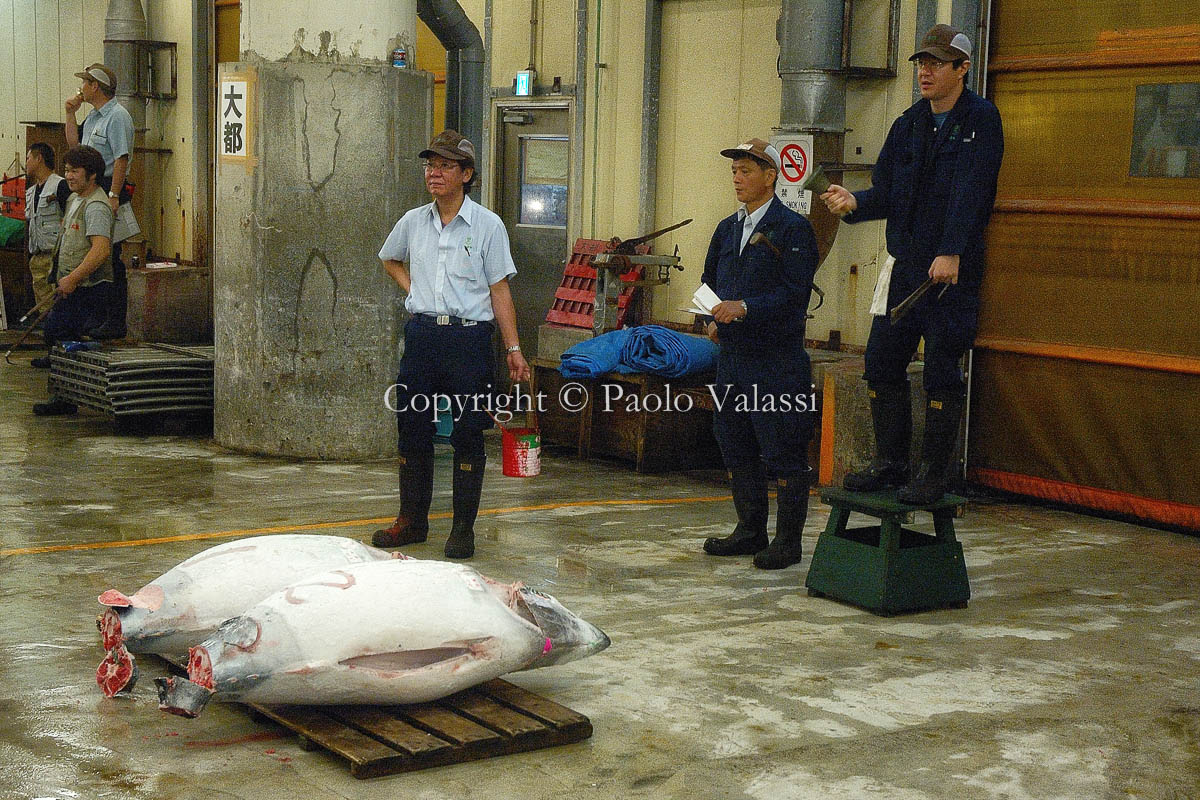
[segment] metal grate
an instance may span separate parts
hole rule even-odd
[[[118,418],[155,414],[188,414],[211,413],[213,406],[213,369],[214,349],[211,345],[183,347],[172,345],[148,345],[114,349],[68,352],[56,347],[51,353],[49,387],[52,395]]]

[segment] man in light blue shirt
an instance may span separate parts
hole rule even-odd
[[[509,378],[515,382],[529,379],[530,369],[521,352],[508,279],[516,273],[502,219],[466,196],[475,179],[475,151],[471,142],[452,129],[441,132],[418,157],[425,159],[425,182],[434,202],[409,211],[396,224],[378,254],[386,271],[407,295],[404,306],[413,315],[405,327],[404,351],[392,399],[397,413],[400,466],[401,511],[391,527],[374,532],[374,546],[392,548],[426,541],[432,490],[435,395],[451,396],[454,416],[453,526],[444,551],[448,558],[470,558],[474,552],[474,523],[480,502],[485,461],[483,431],[492,424],[487,412],[495,370],[492,334],[498,328],[505,346]]]
[[[79,93],[65,102],[65,135],[69,147],[88,146],[98,151],[104,160],[106,170],[97,183],[107,191],[111,208],[118,220],[134,220],[129,208],[118,214],[120,204],[128,204],[131,196],[126,183],[134,142],[134,125],[129,111],[114,99],[118,81],[113,70],[100,63],[94,63],[75,75],[82,80]],[[112,256],[116,297],[112,318],[95,333],[96,338],[122,338],[126,332],[127,284],[124,264],[121,258],[119,242],[138,232],[134,221],[132,228],[118,224],[113,236]],[[94,107],[85,117],[81,130],[75,115],[84,101]]]

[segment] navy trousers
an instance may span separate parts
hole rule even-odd
[[[67,297],[60,297],[43,322],[43,335],[47,346],[52,346],[58,342],[76,340],[103,325],[109,317],[116,302],[116,293],[113,283],[106,281],[93,286],[79,287]]]
[[[865,378],[869,385],[899,385],[907,382],[907,368],[922,338],[925,342],[923,382],[926,392],[934,396],[965,395],[965,385],[960,365],[961,358],[972,345],[976,334],[979,302],[977,291],[959,284],[949,286],[939,298],[941,287],[933,286],[900,321],[893,325],[887,315],[874,317],[865,355]],[[916,289],[924,278],[898,281],[895,271],[888,301],[889,310]]]
[[[785,478],[803,475],[808,471],[807,449],[814,427],[814,413],[809,358],[802,345],[793,345],[768,352],[742,352],[723,346],[718,358],[714,396],[718,406],[714,416],[714,432],[726,467],[731,470],[762,460],[771,475]]]
[[[392,402],[397,414],[399,453],[404,456],[432,455],[435,430],[434,411],[437,395],[450,396],[454,425],[450,440],[458,459],[475,461],[484,457],[483,431],[493,424],[486,411],[494,394],[495,355],[492,343],[493,324],[484,321],[472,326],[441,325],[422,315],[415,315],[405,326],[404,353],[401,360]]]

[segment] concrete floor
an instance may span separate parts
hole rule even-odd
[[[94,622],[101,590],[135,590],[181,560],[222,539],[196,535],[300,526],[363,539],[395,510],[395,471],[390,463],[298,463],[225,453],[200,436],[118,434],[98,415],[38,420],[28,410],[44,391],[44,374],[26,367],[27,353],[14,366],[0,365],[0,587],[5,620],[0,629],[0,798],[284,799],[369,798],[789,798],[919,800],[930,798],[1200,798],[1200,604],[1200,539],[1042,508],[978,502],[958,524],[974,592],[968,609],[886,619],[803,592],[808,563],[775,574],[754,570],[747,559],[715,559],[699,553],[703,538],[728,530],[734,512],[720,474],[638,476],[621,465],[548,455],[538,479],[504,479],[493,451],[484,498],[475,566],[486,574],[543,588],[610,634],[614,646],[594,658],[510,679],[591,717],[596,734],[583,744],[361,782],[329,754],[302,751],[293,738],[231,706],[214,704],[196,721],[160,714],[151,684],[162,666],[146,657],[133,699],[103,699],[93,681],[101,654]],[[438,558],[449,521],[441,517],[429,543],[408,550],[415,557]],[[448,452],[440,454],[434,512],[448,511]],[[806,553],[827,519],[827,508],[812,498]]]

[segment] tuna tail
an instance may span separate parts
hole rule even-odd
[[[609,637],[600,629],[568,610],[552,596],[521,587],[518,591],[519,607],[518,613],[534,622],[547,637],[547,644],[541,656],[524,668],[526,669],[538,668],[585,658],[606,649],[611,643]]]
[[[159,697],[159,710],[188,718],[194,718],[199,715],[213,695],[213,691],[187,679],[176,677],[168,677],[155,679]]]
[[[114,648],[110,649],[96,670],[96,680],[106,697],[111,698],[118,695],[130,695],[139,675],[134,659],[120,642]]]

